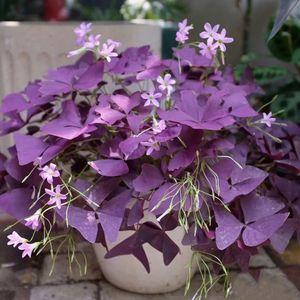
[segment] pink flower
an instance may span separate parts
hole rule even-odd
[[[146,152],[146,155],[150,155],[155,149],[156,151],[160,150],[160,147],[157,141],[156,141],[152,138],[150,139],[148,140],[150,141],[142,142],[140,143],[144,146],[145,146],[149,147]]]
[[[200,37],[204,39],[207,38],[210,43],[212,43],[214,38],[213,35],[215,32],[216,34],[218,30],[220,25],[218,24],[216,25],[212,28],[210,23],[206,23],[204,26],[205,31],[201,32],[199,35]]]
[[[79,37],[83,38],[84,37],[88,34],[87,33],[91,32],[91,27],[92,23],[85,24],[87,23],[84,22],[82,23],[81,23],[79,27],[74,29],[75,34]]]
[[[220,47],[221,51],[225,52],[226,50],[226,45],[225,47],[224,43],[230,43],[234,41],[234,39],[232,38],[226,37],[226,29],[222,29],[221,33],[220,34],[216,33],[213,33],[213,37],[216,41],[217,46]]]
[[[189,34],[189,30],[193,29],[193,26],[191,25],[187,26],[187,19],[182,20],[184,21],[178,23],[179,31],[180,32],[186,35]]]
[[[81,48],[73,51],[70,51],[67,57],[69,58],[80,54],[84,52],[85,50],[86,52],[86,48],[84,47]]]
[[[52,163],[51,162],[50,166],[45,166],[40,174],[43,180],[47,180],[48,183],[51,184],[53,183],[53,177],[59,177],[60,175],[59,171],[55,171],[56,165]]]
[[[172,84],[174,84],[177,82],[173,79],[171,79],[171,75],[170,74],[166,74],[163,79],[160,75],[157,79],[157,82],[160,83],[159,87],[158,87],[161,91],[165,91],[163,90],[167,89],[168,93],[169,96],[172,90]]]
[[[210,40],[208,40],[206,45],[205,43],[201,42],[198,47],[202,49],[202,50],[199,51],[202,55],[208,57],[206,58],[210,59],[216,54],[217,50],[216,49],[217,47],[216,42],[213,46]]]
[[[153,133],[156,134],[157,134],[163,131],[166,127],[166,125],[165,120],[160,120],[156,126],[154,127],[153,128]]]
[[[110,39],[107,40],[107,45],[113,45],[115,48],[123,46],[122,45],[122,43],[115,41],[114,41]]]
[[[89,49],[93,49],[95,47],[100,46],[100,43],[99,38],[102,36],[99,34],[94,37],[95,36],[91,35],[88,37],[88,41],[84,43],[84,47],[88,48]]]
[[[276,120],[276,118],[272,118],[272,112],[267,113],[269,114],[263,113],[263,119],[260,120],[260,123],[265,124],[269,127],[271,127],[271,122],[275,122]]]
[[[13,231],[12,234],[7,236],[10,241],[8,241],[7,245],[13,245],[13,247],[16,247],[18,244],[26,242],[27,240],[19,236],[17,232],[15,231]]]
[[[63,194],[60,193],[60,185],[57,185],[55,189],[55,192],[51,190],[47,189],[45,189],[46,193],[51,196],[49,201],[47,203],[48,205],[52,205],[52,204],[56,203],[56,204],[59,210],[61,207],[61,200],[63,200],[67,198],[67,196]]]
[[[35,243],[31,244],[25,242],[21,244],[18,248],[18,249],[23,250],[24,250],[22,254],[22,258],[23,258],[27,255],[31,258],[32,253],[35,248],[39,245],[39,243]]]
[[[87,36],[83,36],[85,37],[77,37],[76,42],[77,46],[83,46],[87,38]]]
[[[146,100],[147,100],[144,105],[144,106],[148,106],[152,104],[153,105],[157,107],[161,106],[160,105],[159,101],[155,100],[158,98],[162,96],[162,94],[160,93],[155,93],[154,95],[154,89],[150,87],[149,94],[145,93],[142,94],[141,97]]]
[[[33,164],[34,166],[38,166],[38,170],[42,170],[41,165],[42,156],[39,157],[38,157],[34,160]]]
[[[108,45],[104,43],[102,46],[102,51],[99,51],[100,55],[101,55],[109,62],[111,61],[111,57],[117,57],[118,55],[117,53],[113,52],[112,52],[114,48],[114,45],[110,45],[108,48]]]
[[[38,210],[35,214],[23,220],[25,220],[26,221],[25,226],[28,226],[28,228],[31,224],[32,229],[35,230],[39,227],[40,210]]]
[[[183,44],[184,44],[187,39],[188,41],[188,36],[186,34],[179,31],[176,33],[176,38],[175,40]]]

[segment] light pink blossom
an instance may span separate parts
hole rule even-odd
[[[25,226],[31,226],[33,230],[35,230],[39,227],[40,223],[39,222],[40,214],[40,210],[38,210],[35,214],[23,220],[25,220],[26,221]]]
[[[156,134],[157,134],[163,131],[166,127],[166,125],[165,120],[160,120],[154,128],[153,126],[153,133]]]
[[[40,156],[36,158],[33,163],[34,166],[38,166],[38,170],[42,170],[41,165],[42,156]]]
[[[46,203],[49,205],[56,204],[59,210],[61,207],[61,200],[63,200],[67,198],[67,196],[61,193],[60,185],[57,185],[55,189],[55,192],[51,190],[47,189],[45,189],[45,192],[49,195],[51,196],[49,201]]]
[[[85,50],[86,52],[86,48],[84,47],[81,48],[73,51],[72,52],[71,50],[67,56],[69,58],[80,54],[84,52]]]
[[[59,177],[60,175],[59,171],[55,170],[56,166],[55,164],[51,163],[50,166],[45,166],[40,174],[43,180],[47,180],[48,183],[51,184],[53,183],[53,177]]]
[[[113,52],[112,52],[114,48],[114,45],[112,45],[108,46],[108,45],[104,43],[102,46],[102,50],[98,52],[109,62],[111,61],[111,57],[117,57],[118,55],[117,53]]]
[[[202,42],[200,43],[198,47],[202,49],[202,50],[199,51],[202,55],[208,57],[206,58],[211,59],[215,54],[216,56],[217,49],[216,51],[217,46],[216,43],[212,45],[211,41],[209,39],[206,44]]]
[[[217,46],[221,48],[219,49],[224,52],[226,51],[226,48],[225,43],[231,43],[235,40],[232,38],[226,37],[226,29],[222,29],[221,33],[220,34],[216,33],[213,33],[213,37],[216,41]]]
[[[146,152],[146,155],[150,155],[155,149],[156,151],[160,150],[160,147],[157,141],[156,141],[153,138],[149,139],[149,141],[143,142],[140,143],[144,146],[149,147]]]
[[[8,245],[13,245],[13,247],[16,247],[18,244],[26,242],[27,240],[19,236],[19,234],[15,231],[13,231],[12,234],[11,234],[7,236],[9,240],[7,244]]]
[[[85,37],[90,31],[91,33],[91,27],[92,23],[85,24],[87,23],[83,22],[82,22],[79,27],[75,28],[74,30],[75,34],[79,37]]]
[[[40,244],[38,243],[34,243],[30,244],[25,242],[21,244],[18,248],[18,249],[23,250],[24,250],[22,254],[22,258],[23,258],[27,255],[31,258],[32,253],[35,248]]]
[[[184,33],[179,31],[176,33],[176,37],[175,40],[183,44],[184,44],[187,39],[188,41],[188,36]]]
[[[157,79],[157,82],[161,84],[159,86],[158,88],[162,91],[164,91],[166,88],[169,96],[172,90],[172,85],[176,83],[177,82],[173,79],[171,79],[171,75],[170,74],[166,74],[163,79],[160,75]]]
[[[144,93],[141,96],[141,97],[146,100],[144,106],[155,105],[153,106],[159,107],[160,105],[159,101],[155,99],[162,97],[161,96],[163,95],[160,93],[153,93],[156,91],[152,88],[150,88],[149,93],[150,94]]]
[[[88,38],[88,42],[87,40],[84,44],[84,48],[85,47],[89,49],[92,49],[101,45],[100,44],[99,38],[102,36],[99,34],[94,37],[95,36],[91,35]]]
[[[107,45],[113,45],[115,48],[123,46],[122,45],[122,43],[115,41],[114,41],[110,39],[107,40]]]
[[[193,29],[193,26],[191,25],[187,26],[187,19],[182,20],[184,21],[178,23],[179,31],[180,32],[185,34],[185,35],[189,34],[189,30]]]
[[[201,32],[199,35],[200,37],[204,39],[207,38],[210,43],[212,43],[214,38],[213,35],[215,32],[216,34],[218,30],[220,25],[218,24],[216,25],[212,28],[210,23],[206,23],[204,26],[205,31]]]
[[[265,124],[269,127],[271,127],[271,122],[275,122],[276,120],[276,118],[272,118],[272,112],[267,113],[269,114],[263,113],[263,119],[260,120],[260,123]]]

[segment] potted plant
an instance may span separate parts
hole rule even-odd
[[[187,44],[189,30],[193,28],[185,20],[180,23],[176,38],[178,45],[171,60],[162,60],[151,52],[148,46],[127,49],[121,53],[115,52],[120,43],[110,40],[100,42],[100,35],[91,35],[91,24],[82,24],[75,31],[80,48],[70,52],[69,56],[85,53],[75,64],[49,71],[44,80],[31,83],[22,92],[8,95],[4,100],[0,112],[5,115],[1,125],[1,135],[22,130],[14,135],[15,145],[9,149],[11,157],[1,156],[1,185],[0,208],[13,216],[20,222],[33,229],[32,239],[26,240],[15,231],[8,236],[8,243],[23,251],[22,256],[37,254],[58,239],[69,245],[70,263],[77,260],[76,243],[72,234],[77,230],[89,242],[102,244],[98,257],[107,278],[122,288],[139,292],[162,292],[152,281],[152,267],[171,265],[163,271],[165,284],[175,282],[173,264],[182,266],[188,263],[188,268],[181,271],[187,275],[187,290],[195,268],[199,269],[203,280],[193,299],[200,299],[221,278],[224,284],[224,291],[229,295],[231,288],[227,266],[236,262],[242,272],[247,272],[251,255],[257,254],[257,246],[270,244],[279,252],[283,252],[294,232],[300,235],[299,217],[300,127],[288,121],[277,120],[272,112],[263,112],[264,107],[254,110],[247,99],[253,94],[263,92],[256,84],[250,66],[246,68],[239,83],[235,80],[233,68],[229,67],[223,72],[219,70],[220,62],[224,63],[225,44],[234,41],[226,36],[226,30],[206,23],[205,30],[200,35],[206,42]],[[128,254],[145,269],[139,275],[133,266],[125,267]],[[134,286],[125,286],[119,281],[134,274]],[[181,279],[168,290],[179,288],[186,281]],[[115,269],[113,259],[125,258],[124,264],[119,260]],[[148,248],[160,254],[160,258],[153,257]],[[55,235],[59,226],[65,228],[64,233]],[[42,232],[42,239],[37,238],[36,231]],[[200,47],[200,56],[193,47]],[[180,256],[187,262],[179,262]]]

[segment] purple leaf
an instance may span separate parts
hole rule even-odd
[[[120,176],[125,174],[129,172],[129,169],[127,165],[123,160],[105,159],[100,159],[102,160],[93,161],[89,162],[90,166],[95,169],[98,173],[104,176],[114,177],[115,176]]]
[[[295,173],[295,174],[299,174],[300,172],[300,160],[284,159],[282,160],[277,160],[276,163],[281,166]]]
[[[28,164],[20,167],[17,157],[15,157],[5,162],[5,167],[8,174],[15,179],[20,182],[22,182],[25,177],[28,176],[34,167],[33,164]],[[37,187],[38,187],[41,179],[39,175],[39,171],[37,169],[32,172],[32,173],[26,181],[27,182],[24,183],[33,185]]]
[[[181,132],[182,127],[177,125],[178,126],[169,126],[164,130],[156,135],[155,138],[157,141],[161,142],[165,142],[177,137],[178,137]]]
[[[28,103],[22,94],[18,93],[13,93],[8,95],[4,98],[2,106],[0,110],[0,113],[5,113],[10,112],[16,110],[14,111],[20,112],[24,110],[27,110],[29,106]]]
[[[195,233],[195,224],[193,224],[189,229],[187,233],[186,232],[183,238],[182,243],[182,244],[186,246],[191,246],[198,245],[209,244],[211,241],[212,240],[208,238],[203,229],[197,227],[196,236]]]
[[[292,219],[288,218],[285,222],[275,233],[270,236],[270,241],[275,250],[280,253],[283,254],[291,239],[298,226],[299,229],[299,220]]]
[[[238,240],[237,242],[233,244],[229,247],[226,250],[223,257],[222,262],[226,265],[231,264],[235,262],[237,262],[238,266],[240,267],[242,272],[246,273],[248,271],[251,254],[250,252],[245,249],[244,250],[240,244],[241,244]]]
[[[143,205],[144,201],[140,201],[138,198],[130,210],[128,218],[127,226],[131,226],[139,222],[144,216],[143,209]]]
[[[101,155],[106,157],[113,158],[121,159],[123,158],[123,154],[120,149],[119,146],[119,145],[123,140],[121,137],[117,136],[115,138],[108,140],[101,145],[98,149]]]
[[[152,222],[147,222],[140,225],[136,242],[136,245],[141,245],[145,243],[148,243],[158,251],[162,252],[163,256],[164,264],[169,265],[180,251],[179,247],[172,241],[166,233],[159,228]]]
[[[143,265],[148,273],[150,273],[150,268],[148,259],[144,250],[142,246],[138,247],[135,247],[136,237],[137,239],[137,233],[134,233],[134,234],[117,245],[109,251],[107,253],[104,258],[111,258],[122,255],[129,255],[131,254],[135,256]]]
[[[179,208],[180,200],[180,193],[178,193],[179,187],[177,186],[173,183],[168,182],[163,185],[157,190],[155,192],[151,198],[150,201],[148,209],[151,212],[156,215],[162,214],[169,209],[170,205],[172,204],[173,209],[175,210]],[[154,207],[158,205],[159,204],[161,200],[163,200],[159,206],[159,207],[154,210]]]
[[[134,180],[133,179],[133,184],[135,191],[140,192],[144,192],[149,191],[157,187],[164,182],[164,180],[160,172],[156,166],[144,163],[142,166],[142,170],[139,176]]]
[[[132,190],[126,190],[115,197],[105,204],[103,208],[102,208],[97,212],[102,227],[108,240],[112,243],[116,241],[119,231],[120,227],[122,223],[125,210],[128,203],[131,200]]]
[[[32,195],[33,191],[32,189],[24,188],[18,188],[0,195],[0,208],[2,209],[10,215],[21,221],[23,224],[27,221],[21,220],[28,217],[32,215],[41,207],[41,203],[39,202],[31,209],[29,209],[36,199],[32,199]]]
[[[151,137],[151,135],[146,133],[144,133],[136,137],[137,136],[132,136],[128,138],[119,144],[119,146],[123,153],[127,156],[131,155],[133,152],[133,151],[137,149],[140,143],[144,141],[148,141]]]
[[[92,123],[94,124],[97,123],[107,124],[112,125],[123,118],[125,115],[121,112],[117,110],[112,109],[109,107],[96,107],[95,111],[100,114],[100,118],[95,119]]]
[[[277,214],[266,217],[259,220],[254,223],[250,224],[247,225],[243,233],[243,240],[245,244],[246,245],[251,247],[253,246],[257,246],[264,242],[280,228],[284,223],[290,214],[288,213],[284,214]]]
[[[25,165],[33,161],[45,151],[49,146],[50,145],[46,143],[41,139],[37,138],[33,136],[20,134],[15,134],[14,137],[15,142],[18,154],[18,158],[20,165]]]
[[[60,209],[56,208],[55,209],[56,212],[64,219],[68,219],[68,222],[70,226],[76,228],[82,235],[85,239],[91,243],[94,243],[96,240],[98,229],[98,225],[96,217],[94,212],[85,210],[78,207],[70,206],[63,205]]]
[[[88,89],[94,88],[101,81],[103,77],[104,69],[104,64],[102,60],[99,60],[90,66],[79,78],[75,83],[74,86],[77,90]]]
[[[70,145],[71,145],[74,140],[73,141],[69,140],[62,139],[58,139],[57,141],[47,148],[42,156],[41,165],[43,165],[51,160],[56,156],[62,152]]]
[[[218,153],[217,151],[220,149],[233,149],[234,147],[234,145],[228,141],[224,139],[218,138],[211,140],[205,144],[202,148],[202,151],[207,153],[210,157],[215,158],[217,157]]]
[[[100,205],[113,190],[118,186],[120,182],[120,178],[111,178],[113,179],[109,179],[102,181],[98,182],[95,186],[90,189],[88,188],[90,188],[93,183],[92,182],[88,182],[84,180],[78,179],[80,180],[76,180],[75,185],[76,187],[80,192],[85,194],[85,195],[88,199],[84,198],[90,205],[92,207],[97,210],[97,208],[92,202],[96,203],[96,204]],[[85,191],[88,189],[89,189],[86,193]]]
[[[273,215],[279,211],[284,208],[285,205],[277,199],[264,196],[261,196],[254,192],[251,192],[251,193],[245,196],[241,196],[240,199],[241,206],[244,214],[244,219],[246,224],[259,220],[259,219]]]
[[[199,146],[195,145],[183,149],[179,152],[175,154],[175,155],[170,161],[168,168],[170,171],[174,171],[176,169],[182,168],[186,167],[192,163],[196,156],[197,151],[200,152],[200,150]]]
[[[225,208],[216,206],[215,204],[214,208],[216,220],[218,224],[218,226],[215,233],[216,235],[216,244],[218,248],[218,249],[223,250],[230,246],[231,245],[236,241],[240,234],[244,226],[244,224],[239,221],[232,213],[228,212]]]
[[[97,129],[94,125],[88,125],[83,127],[80,114],[78,110],[77,106],[73,100],[69,100],[64,102],[63,103],[63,110],[60,116],[52,121],[48,123],[41,128],[41,131],[54,136],[61,137],[66,139],[71,140],[81,135],[81,134],[90,132]]]
[[[133,108],[139,105],[141,101],[141,94],[140,92],[136,92],[132,94],[131,93],[130,97],[125,96],[120,94],[114,95],[111,96],[111,100],[116,103],[119,107],[121,107],[126,114],[128,114],[132,109]]]

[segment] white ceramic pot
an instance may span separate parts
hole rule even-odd
[[[186,266],[190,261],[192,253],[191,247],[182,245],[181,243],[184,233],[183,228],[178,227],[172,231],[167,231],[168,236],[179,246],[181,253],[177,255],[173,261],[168,266],[164,266],[162,253],[158,251],[148,244],[144,244],[143,246],[149,261],[150,267],[150,274],[148,274],[142,264],[132,255],[124,255],[108,259],[105,259],[106,249],[100,244],[93,244],[97,259],[104,276],[109,282],[118,287],[127,291],[145,294],[153,294],[170,292],[180,288],[185,285],[188,273]],[[108,243],[108,248],[110,249],[121,242],[125,239],[133,234],[133,231],[127,231],[125,232],[119,232],[117,241],[113,243]],[[146,219],[147,221],[155,219],[152,214],[146,212]],[[197,268],[195,264],[193,267],[193,276]]]

